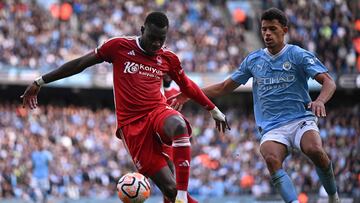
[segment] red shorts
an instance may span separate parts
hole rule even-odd
[[[167,165],[167,159],[172,159],[172,150],[171,141],[168,139],[163,131],[164,122],[168,116],[179,115],[186,121],[188,129],[189,135],[191,135],[191,126],[181,113],[169,107],[160,107],[155,109],[147,115],[121,128],[121,132],[117,132],[117,136],[123,140],[126,147],[131,156],[134,163],[139,172],[149,177],[153,176],[154,174]]]

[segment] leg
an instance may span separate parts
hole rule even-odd
[[[173,162],[169,159],[167,159],[167,163],[170,170],[173,176],[174,176],[175,167],[174,166]],[[165,196],[167,195],[163,195],[163,203],[171,203],[171,201]],[[175,191],[176,189],[176,184],[174,179]]]
[[[280,194],[285,202],[288,203],[293,202],[297,202],[297,194],[294,186],[290,178],[287,174],[282,168],[282,164],[285,158],[287,153],[287,146],[278,142],[268,140],[262,143],[260,147],[260,151],[267,165],[268,169],[270,173],[273,184]]]
[[[172,161],[173,160],[167,159],[168,166],[170,169],[173,175],[174,175],[175,167]],[[188,203],[197,203],[197,201],[190,196],[189,193],[187,195]],[[172,202],[167,199],[169,198],[166,198],[165,194],[163,197],[163,202],[166,203],[170,203]],[[174,184],[176,184],[175,181]]]
[[[176,188],[178,191],[177,198],[187,202],[187,190],[190,172],[190,162],[191,156],[190,145],[191,147],[187,126],[185,120],[177,114],[169,116],[165,119],[163,128],[163,132],[167,139],[167,140],[171,140],[173,148],[173,161],[175,166],[176,182]]]
[[[322,146],[322,142],[318,131],[314,130],[307,130],[303,135],[300,141],[300,146],[303,153],[312,160],[316,167],[316,171],[318,175],[320,180],[329,196],[329,202],[339,202],[338,197],[333,170],[331,162],[329,158],[324,150]]]
[[[151,177],[150,177],[153,181],[159,188],[162,191],[163,195],[167,197],[167,199],[171,201],[172,202],[174,202],[177,194],[176,184],[174,176],[169,166],[166,166],[161,169],[161,170]]]

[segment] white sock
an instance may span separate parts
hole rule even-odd
[[[337,197],[338,199],[338,192],[334,193],[336,194],[330,195],[329,196],[333,197]]]
[[[187,191],[178,190],[177,193],[177,197],[175,198],[186,201],[187,203]]]
[[[329,195],[329,197],[328,202],[331,203],[340,203],[340,199],[337,192],[335,194],[331,195]]]

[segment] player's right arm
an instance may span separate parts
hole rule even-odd
[[[227,94],[233,92],[236,88],[240,86],[241,85],[237,83],[231,78],[229,78],[224,81],[210,86],[206,87],[202,89],[206,96],[213,98]]]
[[[252,74],[248,68],[248,56],[241,64],[240,66],[229,78],[222,82],[203,88],[202,90],[207,97],[211,98],[215,98],[232,92],[238,87],[242,84],[245,84],[252,75]],[[186,94],[180,93],[167,99],[172,101],[172,102],[170,106],[175,107],[181,106],[190,99],[185,95]]]
[[[224,81],[204,88],[202,90],[207,97],[211,98],[215,98],[219,96],[225,95],[232,92],[238,87],[240,86],[240,85],[230,78],[229,78]],[[180,111],[184,103],[186,103],[189,99],[186,95],[181,92],[168,98],[168,101],[171,101],[170,106],[175,109],[179,111]]]
[[[39,92],[42,85],[64,78],[77,74],[81,72],[87,68],[96,64],[104,61],[102,58],[98,57],[94,51],[83,56],[70,61],[64,64],[58,68],[38,78],[31,84],[27,88],[21,97],[23,100],[23,107],[29,106],[32,110],[37,107],[37,95]]]
[[[112,63],[113,59],[117,57],[115,49],[122,43],[122,38],[111,38],[98,47],[93,51],[83,56],[70,61],[64,64],[57,69],[50,72],[38,78],[31,84],[27,88],[21,98],[23,98],[23,107],[28,106],[32,109],[37,108],[37,95],[40,90],[40,87],[45,84],[80,73],[85,69],[96,64],[100,63],[104,61]]]

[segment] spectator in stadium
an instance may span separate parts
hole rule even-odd
[[[254,52],[248,55],[241,64],[238,70],[233,73],[231,77],[222,82],[203,89],[204,93],[209,97],[216,97],[233,91],[239,86],[246,83],[250,77],[254,78],[253,87],[254,109],[256,122],[262,137],[260,143],[260,152],[266,163],[273,183],[285,202],[290,203],[298,202],[297,193],[291,179],[282,167],[284,161],[291,148],[300,150],[315,163],[317,174],[329,197],[329,203],[336,203],[340,202],[337,191],[333,169],[331,161],[323,148],[316,117],[326,117],[325,103],[333,96],[336,86],[327,69],[313,54],[295,45],[284,43],[284,37],[288,30],[287,25],[288,21],[285,15],[280,9],[271,8],[263,12],[261,19],[261,32],[266,48]],[[311,101],[307,83],[309,77],[313,78],[322,85],[320,93],[315,101]],[[174,99],[173,104],[180,105],[187,100],[186,96],[181,94],[169,99]]]
[[[49,176],[49,165],[52,160],[52,155],[49,151],[45,149],[44,142],[45,138],[44,140],[42,137],[36,137],[34,143],[33,143],[36,147],[36,149],[31,153],[32,167],[32,175],[30,185],[33,190],[33,197],[36,203],[37,202],[47,202],[47,198],[50,187]]]
[[[164,194],[172,202],[196,202],[187,193],[190,169],[190,126],[181,114],[167,105],[165,97],[160,92],[163,74],[169,74],[184,93],[210,111],[211,116],[216,122],[216,128],[223,132],[228,126],[224,115],[204,94],[196,84],[187,77],[182,68],[179,59],[174,53],[162,48],[168,31],[169,23],[167,16],[161,12],[152,12],[146,16],[144,24],[141,28],[141,37],[120,37],[110,39],[90,53],[66,63],[57,69],[38,78],[27,88],[22,96],[24,105],[33,109],[37,107],[37,95],[42,85],[67,77],[74,75],[93,65],[106,61],[113,64],[114,83],[117,120],[118,124],[117,136],[121,138],[128,148],[135,165],[140,172],[151,178]],[[157,139],[173,147],[173,156],[175,168],[176,182],[162,152],[162,148]]]
[[[224,21],[223,5],[209,0],[199,1],[183,0],[161,1],[136,1],[114,4],[110,1],[100,1],[94,0],[78,1],[71,0],[62,3],[71,6],[72,14],[70,19],[61,19],[58,13],[60,3],[55,3],[51,1],[0,1],[0,38],[3,43],[0,44],[0,63],[4,67],[12,67],[22,70],[26,69],[46,71],[56,68],[66,61],[79,56],[106,39],[123,35],[138,35],[138,29],[132,25],[142,21],[147,13],[152,10],[166,10],[173,20],[171,24],[180,29],[170,30],[166,46],[178,54],[182,62],[185,71],[200,72],[228,72],[232,65],[240,62],[246,52],[246,46],[237,47],[241,44],[245,44],[243,26],[232,26],[229,21]],[[98,68],[88,71],[88,73],[99,74],[105,74],[111,71],[111,65],[99,64]]]

